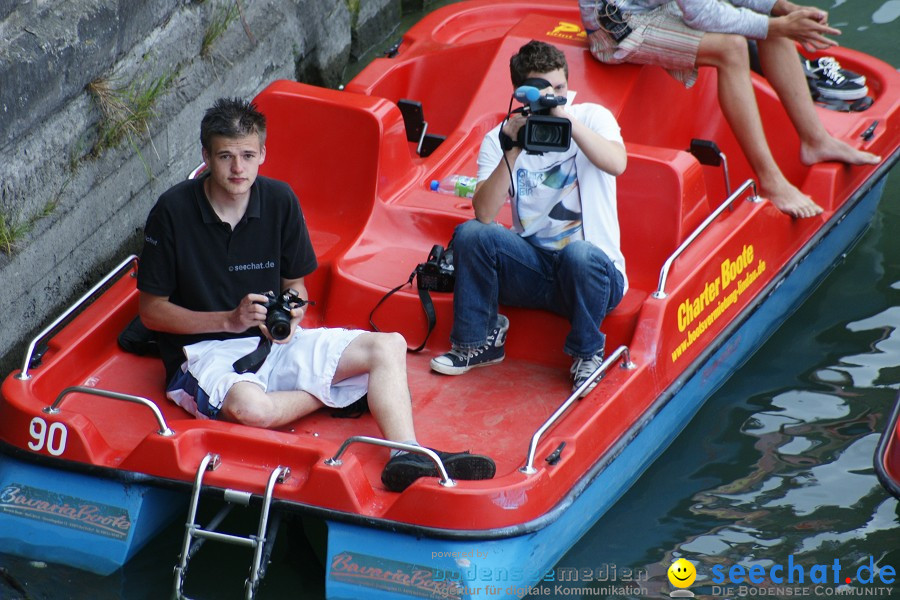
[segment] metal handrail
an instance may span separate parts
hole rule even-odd
[[[207,168],[207,164],[204,162],[202,162],[190,172],[187,179],[191,180],[196,178]]]
[[[26,380],[30,379],[28,371],[33,355],[38,343],[90,299],[111,280],[119,276],[121,272],[127,267],[131,268],[132,263],[136,263],[139,258],[135,255],[131,255],[116,267],[65,311],[35,337],[28,346],[21,371],[16,377],[18,380]]]
[[[669,257],[665,262],[660,272],[658,286],[656,291],[652,293],[652,297],[662,299],[667,297],[665,287],[669,272],[673,263],[712,223],[716,218],[733,204],[749,187],[753,187],[753,196],[748,200],[752,202],[758,202],[759,199],[755,181],[748,179],[715,210],[707,217]]]
[[[518,470],[529,475],[538,472],[534,467],[534,462],[538,444],[541,438],[551,426],[555,424],[567,410],[593,382],[605,373],[613,363],[617,361],[620,356],[625,356],[621,366],[626,369],[636,369],[636,364],[631,360],[629,348],[623,345],[618,348],[609,356],[601,364],[557,409],[534,433],[530,441],[525,465]]]
[[[50,406],[44,408],[43,412],[47,414],[57,414],[60,412],[58,407],[66,396],[72,393],[82,393],[140,404],[150,408],[153,413],[159,425],[158,435],[168,437],[172,436],[176,433],[169,427],[157,405],[148,399],[143,397],[126,394],[100,389],[81,386],[72,386],[64,389]]]
[[[340,458],[347,448],[354,443],[366,443],[425,455],[431,459],[435,464],[439,472],[441,486],[453,487],[457,484],[448,474],[442,461],[438,455],[431,449],[420,446],[391,441],[367,436],[352,436],[344,441],[334,456],[325,460],[325,464],[338,467],[342,465]]]
[[[257,535],[254,539],[255,545],[255,550],[251,565],[250,575],[245,582],[245,600],[253,600],[260,584],[265,568],[262,563],[266,544],[266,537],[268,526],[269,511],[271,507],[275,483],[282,483],[289,477],[291,472],[289,467],[279,465],[270,475],[266,486],[262,512],[259,523]]]

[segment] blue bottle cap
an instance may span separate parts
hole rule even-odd
[[[440,182],[437,180],[432,180],[430,184],[430,190],[435,191],[439,190]]]

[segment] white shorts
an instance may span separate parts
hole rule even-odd
[[[302,329],[298,327],[290,341],[284,344],[274,344],[264,363],[256,373],[235,373],[232,363],[255,350],[260,339],[255,337],[226,340],[207,340],[183,348],[187,359],[168,387],[167,396],[178,405],[199,418],[216,418],[227,393],[235,383],[247,381],[257,384],[265,391],[306,391],[327,406],[337,408],[348,406],[366,394],[368,385],[368,374],[362,374],[337,382],[333,381],[340,358],[347,346],[364,331],[333,328]]]

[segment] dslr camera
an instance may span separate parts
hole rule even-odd
[[[552,108],[566,103],[566,98],[557,96],[551,93],[542,94],[538,88],[530,85],[523,85],[515,90],[514,98],[526,106],[517,110],[527,117],[525,124],[519,131],[517,143],[528,152],[538,154],[546,152],[559,152],[568,150],[571,142],[572,125],[568,119],[551,116],[549,113]]]
[[[453,262],[453,252],[452,248],[445,249],[442,245],[434,245],[425,262],[418,265],[415,270],[418,288],[422,290],[442,292],[452,292],[455,284],[455,274]]]
[[[266,308],[267,312],[265,324],[272,338],[279,341],[287,338],[291,332],[291,312],[292,308],[314,303],[302,299],[295,290],[289,289],[276,296],[272,291],[262,294],[267,297],[267,301],[258,303]]]

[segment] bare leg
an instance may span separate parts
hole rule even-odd
[[[231,387],[223,403],[220,416],[226,420],[263,428],[273,428],[285,425],[322,407],[322,403],[310,394],[300,391],[265,392],[256,383],[240,382]]]
[[[369,407],[384,436],[392,441],[411,442],[416,440],[406,370],[406,341],[398,333],[363,333],[351,342],[342,354],[333,381],[338,382],[358,374],[369,373],[368,399]],[[298,391],[264,392],[258,385],[248,382],[241,382],[232,386],[225,398],[220,414],[226,420],[263,428],[273,428],[287,424],[322,407],[322,403],[308,392]]]
[[[824,127],[815,109],[793,40],[778,37],[758,42],[759,58],[766,77],[778,95],[801,140],[800,158],[804,165],[809,165],[826,161],[835,161],[856,165],[877,164],[882,160],[879,156],[859,150],[831,136]]]
[[[373,333],[368,332],[360,335],[350,343],[341,356],[334,379],[336,382],[358,374],[368,373],[368,405],[385,438],[392,441],[409,442],[416,440],[412,417],[411,400],[407,379],[406,364],[406,342],[400,334],[392,333]]]
[[[786,179],[774,159],[765,136],[750,77],[749,62],[745,38],[735,35],[708,33],[703,35],[699,48],[697,61],[698,65],[716,67],[718,75],[718,93],[720,106],[751,166],[759,179],[762,192],[782,211],[794,217],[811,217],[821,213],[821,208]]]

